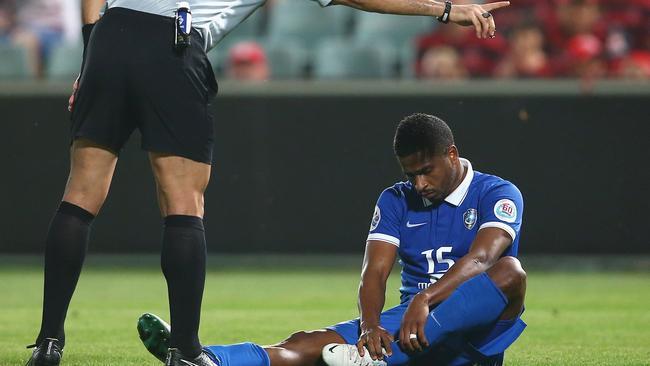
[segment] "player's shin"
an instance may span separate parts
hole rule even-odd
[[[430,313],[425,326],[425,334],[431,346],[439,344],[452,334],[466,332],[484,326],[494,324],[507,306],[507,299],[503,293],[486,273],[482,273],[460,285],[446,300],[442,302]],[[388,366],[408,363],[409,356],[399,349],[399,343],[395,342],[393,346],[393,355],[386,358]]]
[[[252,343],[241,343],[237,344],[227,345],[218,346],[220,345],[205,347],[204,349],[216,361],[219,366],[270,366],[270,360],[268,355],[264,349],[260,346]]]
[[[181,215],[170,215],[165,218],[165,225],[163,237],[161,264],[167,282],[168,288],[172,331],[171,332],[170,347],[180,349],[183,355],[190,357],[197,357],[201,352],[201,347],[198,336],[202,297],[205,282],[206,260],[206,244],[202,219],[198,217]]]
[[[63,201],[60,205],[50,225],[46,240],[43,313],[41,329],[36,341],[37,346],[47,338],[55,338],[62,348],[65,342],[63,326],[70,301],[75,289],[86,254],[91,226],[94,215],[79,206]]]

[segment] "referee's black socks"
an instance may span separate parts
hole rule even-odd
[[[197,357],[201,352],[201,346],[198,336],[202,298],[205,280],[206,262],[206,244],[202,219],[194,216],[176,215],[169,215],[165,219],[161,259],[161,266],[167,282],[170,308],[171,326],[171,334],[170,347],[177,348],[185,355],[189,357]]]
[[[55,338],[59,340],[62,348],[65,342],[64,323],[69,303],[75,289],[86,254],[90,231],[94,215],[79,206],[63,201],[60,205],[50,224],[46,240],[44,291],[43,310],[41,328],[36,343],[38,344],[45,338]]]

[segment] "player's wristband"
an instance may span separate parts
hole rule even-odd
[[[437,18],[438,20],[439,21],[445,24],[446,24],[449,22],[451,7],[452,9],[452,2],[448,0],[446,1],[445,2],[445,8],[443,14],[439,17]]]

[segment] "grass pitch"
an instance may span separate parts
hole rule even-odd
[[[650,365],[650,275],[646,273],[611,272],[607,273],[536,272],[529,272],[527,306],[524,318],[529,326],[522,336],[506,354],[506,365]],[[207,279],[202,320],[201,339],[206,345],[250,341],[265,344],[277,342],[296,330],[320,328],[356,316],[356,290],[359,274],[356,268],[300,268],[292,270],[282,266],[256,269],[249,265],[239,268],[211,269]],[[140,314],[147,311],[154,312],[168,319],[166,288],[162,275],[155,264],[148,262],[140,266],[86,265],[70,308],[67,323],[67,343],[63,365],[67,366],[160,365],[141,346],[135,330],[136,320]],[[3,260],[0,269],[0,366],[23,365],[30,353],[24,347],[32,342],[40,323],[42,291],[42,270],[35,262],[19,265]],[[387,307],[398,302],[399,275],[395,270],[390,280]]]

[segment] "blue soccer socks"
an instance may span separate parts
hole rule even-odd
[[[219,366],[270,366],[270,360],[268,355],[262,347],[253,343],[247,343],[242,343],[222,346],[218,345],[206,347],[204,349]]]
[[[442,302],[430,313],[425,326],[425,334],[431,346],[438,344],[454,333],[467,332],[479,327],[495,324],[507,305],[507,298],[486,273],[481,273],[460,285],[447,299]],[[400,350],[398,342],[393,342],[393,355],[386,358],[387,364],[392,365],[406,364],[410,357]]]
[[[425,327],[425,334],[430,343],[436,343],[442,338],[452,333],[466,331],[482,326],[486,326],[496,322],[507,305],[507,298],[486,273],[482,273],[460,285],[449,298],[442,302],[432,311]]]

